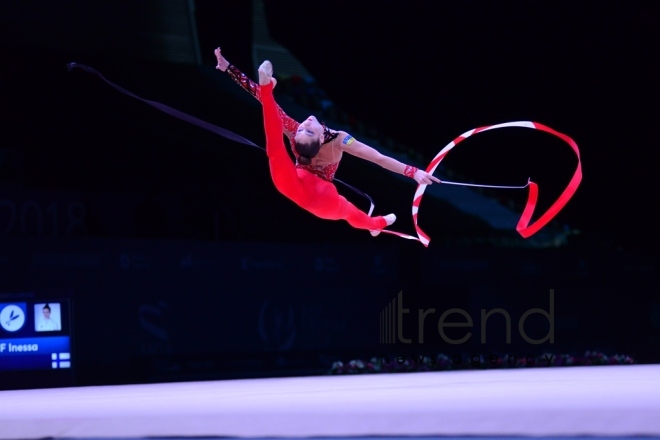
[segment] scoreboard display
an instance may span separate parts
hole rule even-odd
[[[45,292],[0,292],[0,379],[0,389],[11,387],[29,387],[31,384],[38,387],[73,385],[73,370],[75,366],[75,359],[72,353],[72,327],[71,323],[72,309],[72,300],[70,290]]]

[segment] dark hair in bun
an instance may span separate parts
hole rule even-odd
[[[316,141],[306,142],[296,142],[295,148],[298,154],[298,163],[302,165],[307,165],[311,163],[311,159],[317,155],[320,149],[321,145],[320,139]]]
[[[302,165],[307,165],[311,164],[311,158],[305,155],[299,155],[298,159],[298,163]]]

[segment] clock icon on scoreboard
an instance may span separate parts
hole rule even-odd
[[[24,326],[26,319],[25,307],[15,304],[11,304],[7,305],[4,305],[0,311],[0,325],[5,330],[9,332],[14,332],[20,330]]]

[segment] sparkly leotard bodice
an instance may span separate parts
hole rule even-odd
[[[316,167],[312,165],[302,165],[296,162],[296,168],[304,169],[328,181],[332,181],[339,165],[339,162],[331,163],[322,167]]]
[[[312,164],[304,165],[300,164],[298,160],[299,156],[295,148],[295,141],[294,137],[300,124],[284,112],[278,104],[277,108],[283,124],[284,133],[289,141],[292,152],[296,160],[296,168],[304,169],[327,181],[332,181],[339,166],[339,161],[322,166]],[[232,79],[255,98],[261,102],[260,86],[251,80],[233,65],[229,65],[227,72]],[[328,128],[322,123],[324,130],[324,138],[322,145],[328,144],[337,138],[339,133]]]

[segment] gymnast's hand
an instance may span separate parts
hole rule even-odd
[[[433,182],[440,183],[442,182],[437,178],[433,176],[425,171],[420,169],[419,169],[415,172],[414,176],[414,180],[421,184],[429,185],[433,183]]]
[[[217,64],[216,69],[220,70],[224,72],[226,71],[229,66],[229,62],[225,59],[221,53],[221,51],[220,47],[219,47],[215,49],[214,53],[216,57],[217,61]]]

